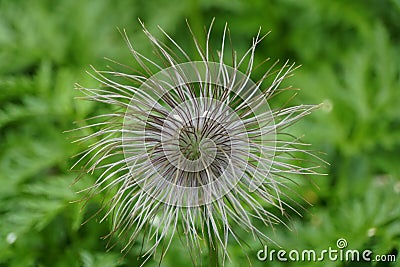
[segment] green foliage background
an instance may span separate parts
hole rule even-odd
[[[77,173],[68,171],[74,160],[70,157],[84,150],[83,146],[71,144],[64,131],[74,128],[73,122],[97,113],[103,108],[92,103],[73,100],[80,93],[73,89],[76,81],[88,87],[98,84],[85,73],[91,63],[99,69],[106,68],[105,56],[128,64],[135,64],[129,57],[129,51],[117,29],[126,28],[131,41],[138,50],[149,53],[151,48],[141,32],[137,18],[141,18],[152,33],[163,39],[157,25],[161,26],[194,56],[195,51],[185,24],[187,18],[199,39],[204,41],[203,29],[215,16],[213,47],[218,48],[224,24],[228,21],[234,47],[241,54],[251,45],[251,39],[261,26],[264,32],[273,31],[257,50],[257,61],[265,58],[291,60],[303,65],[289,83],[302,89],[294,102],[311,104],[324,102],[325,106],[290,129],[297,135],[305,134],[304,140],[314,144],[313,149],[327,154],[321,156],[331,164],[322,171],[329,175],[312,178],[318,188],[307,182],[297,188],[310,204],[302,217],[293,217],[291,232],[284,226],[263,230],[285,249],[314,249],[318,251],[336,246],[336,239],[346,238],[349,249],[371,249],[376,254],[397,254],[397,263],[328,262],[258,262],[255,255],[262,246],[250,236],[246,241],[250,246],[244,250],[233,243],[230,247],[232,260],[226,266],[248,266],[246,254],[256,266],[400,266],[400,0],[337,0],[333,1],[311,0],[197,0],[189,1],[167,0],[76,1],[66,0],[0,0],[0,266],[105,266],[137,266],[140,262],[140,241],[122,260],[118,245],[106,253],[106,241],[100,238],[110,231],[108,222],[100,223],[94,219],[82,225],[100,206],[101,196],[94,199],[82,210],[82,203],[70,203],[79,198],[75,192],[93,184],[95,177],[86,177],[76,184],[71,185]],[[180,241],[176,239],[161,266],[187,266],[192,263]],[[145,266],[156,266],[159,262],[150,260]],[[254,72],[254,78],[260,77],[262,69]]]

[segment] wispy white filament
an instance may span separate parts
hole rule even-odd
[[[277,71],[273,72],[274,64],[257,83],[250,80],[256,47],[264,37],[259,34],[254,38],[252,46],[239,61],[233,51],[233,67],[226,66],[224,56],[227,27],[224,31],[221,48],[215,62],[209,60],[212,54],[209,43],[211,28],[208,33],[205,51],[193,36],[195,44],[202,61],[193,61],[173,39],[163,31],[167,38],[183,55],[185,62],[181,62],[168,46],[157,39],[143,27],[144,31],[164,65],[159,64],[136,51],[124,33],[133,57],[145,72],[133,75],[114,71],[94,71],[93,77],[101,83],[101,88],[87,88],[79,86],[87,99],[119,107],[122,111],[93,117],[94,122],[78,129],[94,128],[94,132],[76,141],[95,140],[76,163],[84,162],[84,170],[89,173],[99,170],[100,174],[94,185],[88,189],[88,197],[103,192],[110,194],[109,201],[105,204],[106,214],[104,218],[112,217],[113,229],[111,234],[126,244],[123,250],[127,251],[135,241],[141,242],[145,250],[144,256],[148,258],[159,249],[163,257],[168,248],[175,233],[183,237],[195,261],[196,249],[200,249],[205,238],[214,247],[222,250],[223,260],[228,256],[228,237],[232,238],[241,243],[234,230],[238,226],[256,237],[269,240],[260,225],[269,226],[276,223],[282,223],[282,219],[271,211],[272,206],[284,215],[286,209],[295,209],[292,205],[298,205],[290,197],[293,193],[287,183],[286,174],[315,174],[315,167],[299,167],[290,160],[296,152],[309,153],[295,137],[292,141],[279,138],[282,131],[317,107],[313,105],[294,106],[273,110],[269,108],[268,101],[279,89],[282,81],[292,73],[295,65],[287,62]],[[272,74],[276,75],[271,84],[266,86],[262,83]],[[116,81],[112,76],[127,79],[127,85]],[[246,69],[245,73],[240,72],[239,68]]]

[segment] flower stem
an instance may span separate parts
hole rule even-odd
[[[218,247],[218,242],[217,244],[216,236],[214,232],[214,229],[208,229],[209,226],[207,225],[206,227],[208,231],[206,235],[206,240],[208,248],[209,256],[209,267],[219,267]]]

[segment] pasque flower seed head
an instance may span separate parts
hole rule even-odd
[[[284,137],[284,129],[315,109],[316,105],[304,105],[270,109],[268,102],[275,94],[288,88],[280,88],[281,82],[293,72],[295,66],[286,62],[278,69],[279,62],[274,63],[256,83],[250,77],[253,71],[256,47],[265,37],[258,33],[248,51],[240,59],[232,48],[232,66],[226,65],[228,27],[224,28],[220,50],[215,54],[210,47],[211,26],[207,33],[206,43],[204,48],[191,33],[201,61],[192,61],[186,52],[166,33],[161,29],[171,47],[156,38],[143,26],[143,30],[154,48],[155,58],[149,58],[134,49],[124,32],[125,37],[134,59],[143,71],[132,74],[115,71],[95,71],[91,75],[100,82],[101,88],[88,88],[78,86],[87,99],[107,104],[120,110],[88,119],[88,123],[77,130],[93,129],[92,133],[78,139],[82,141],[93,140],[92,144],[81,156],[77,163],[84,162],[83,170],[88,173],[98,172],[98,178],[92,187],[88,188],[88,198],[102,192],[108,195],[105,207],[105,218],[112,218],[112,236],[116,236],[124,245],[123,250],[127,252],[134,242],[140,242],[145,249],[144,256],[148,258],[159,250],[162,257],[168,248],[174,235],[182,237],[196,262],[203,243],[207,243],[210,249],[221,252],[223,260],[228,256],[228,239],[236,240],[240,244],[241,238],[234,228],[239,227],[262,239],[269,239],[260,225],[268,226],[282,222],[282,218],[271,211],[273,206],[283,214],[287,208],[295,210],[296,202],[291,200],[291,192],[286,176],[293,174],[315,174],[314,167],[299,167],[290,160],[294,152],[308,153],[297,138],[290,140]],[[267,79],[272,81],[269,85],[264,84]],[[172,50],[178,50],[180,57]]]

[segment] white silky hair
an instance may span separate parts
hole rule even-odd
[[[286,62],[276,71],[279,61],[271,65],[257,82],[247,86],[254,69],[255,48],[265,37],[260,30],[254,38],[251,46],[238,61],[236,52],[232,50],[232,67],[224,65],[228,27],[224,28],[221,45],[216,62],[211,59],[210,39],[212,23],[207,33],[205,49],[199,43],[191,31],[197,51],[205,66],[214,71],[202,73],[205,69],[194,69],[196,75],[204,77],[207,82],[197,84],[197,88],[187,82],[182,64],[168,46],[152,35],[142,23],[144,32],[153,46],[157,55],[163,59],[164,66],[136,51],[123,30],[123,35],[136,62],[143,69],[143,73],[131,74],[114,71],[99,71],[94,68],[90,75],[101,84],[101,88],[76,87],[85,95],[84,99],[103,103],[120,108],[120,112],[99,115],[88,119],[85,125],[74,130],[82,131],[92,129],[91,133],[79,138],[74,142],[93,142],[81,155],[72,168],[83,164],[84,173],[99,173],[94,185],[86,189],[85,200],[104,192],[107,200],[103,208],[106,212],[102,220],[112,218],[112,230],[110,234],[124,244],[122,251],[127,253],[135,241],[143,243],[145,263],[159,248],[162,259],[170,245],[175,234],[179,235],[187,245],[195,263],[199,260],[195,251],[200,251],[205,242],[212,248],[221,251],[222,262],[229,258],[228,243],[230,237],[242,245],[241,238],[235,231],[236,226],[252,234],[254,238],[273,242],[260,225],[268,227],[278,223],[285,223],[284,218],[287,208],[295,212],[303,206],[295,200],[297,194],[290,186],[291,180],[286,177],[294,174],[305,175],[318,174],[319,163],[309,167],[298,166],[292,162],[303,160],[297,154],[307,154],[321,161],[300,140],[285,133],[285,129],[320,106],[318,105],[299,105],[270,110],[263,106],[276,94],[289,89],[280,87],[283,80],[291,75],[296,65]],[[179,148],[190,152],[193,139],[208,137],[213,148],[203,148],[204,160],[195,171],[183,170]],[[143,90],[142,86],[154,73],[151,68],[162,71],[168,68],[174,81],[181,82],[184,86],[169,84],[173,91],[163,91],[166,85],[158,80],[151,81],[151,89]],[[185,50],[176,43],[173,38],[160,28],[165,37],[183,56],[187,62],[192,62]],[[182,144],[175,140],[162,140],[162,133],[178,136],[186,134]],[[276,75],[272,82],[263,89],[263,82],[272,75]],[[131,83],[124,84],[115,81],[113,77],[124,78]],[[213,86],[213,74],[220,82],[222,86]],[[248,105],[257,110],[267,110],[256,115]],[[279,211],[281,217],[270,211],[273,207]],[[239,69],[246,69],[241,77]],[[190,129],[182,133],[184,126]],[[207,162],[209,154],[214,158]]]

